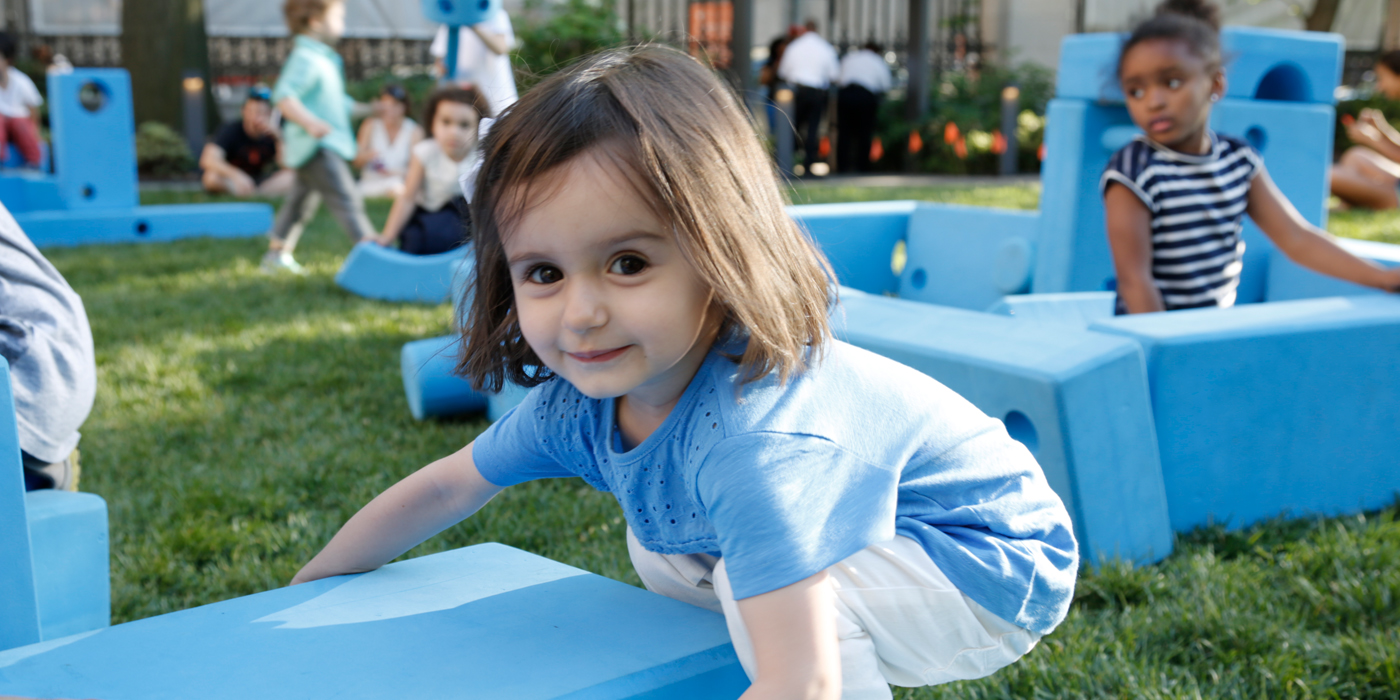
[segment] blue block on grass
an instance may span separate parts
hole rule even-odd
[[[1028,291],[1033,267],[1036,235],[1040,217],[1038,212],[1033,212],[942,204],[920,203],[910,216],[907,239],[907,262],[901,275],[898,294],[900,298],[978,311],[984,310],[1003,296]]]
[[[1272,249],[1268,267],[1267,301],[1280,301],[1338,296],[1382,295],[1387,293],[1378,289],[1359,285],[1314,272],[1290,260],[1280,250]],[[1358,257],[1389,267],[1400,267],[1400,246],[1372,241],[1349,239],[1336,239],[1336,243]]]
[[[609,699],[655,697],[734,700],[750,685],[734,653],[722,615],[502,545],[482,544],[395,563],[366,574],[330,578],[122,624],[100,631],[0,653],[0,695],[156,700],[194,698],[412,698]]]
[[[1095,321],[1113,316],[1116,292],[1080,292],[1075,293],[1012,295],[1005,297],[987,309],[988,313],[1012,317],[1023,320],[1064,324],[1085,330]]]
[[[455,373],[461,336],[454,334],[406,343],[401,350],[401,368],[406,395],[412,415],[417,421],[433,417],[445,417],[485,410],[489,420],[494,422],[522,401],[528,390],[508,382],[500,392],[479,392],[472,389],[469,381]]]
[[[405,301],[438,304],[449,300],[454,278],[463,264],[470,265],[470,248],[464,247],[438,254],[418,256],[368,242],[362,242],[353,248],[334,278],[337,285],[359,296],[389,301]]]
[[[13,214],[17,216],[24,212],[43,210],[61,209],[65,206],[60,195],[57,181],[51,176],[43,173],[28,171],[0,173],[0,202]]]
[[[130,209],[138,205],[135,127],[130,78],[126,70],[117,68],[96,69],[85,68],[66,73],[48,74],[48,98],[52,140],[54,144],[54,171],[66,209]]]
[[[13,214],[16,221],[34,243],[40,248],[97,244],[163,242],[202,236],[221,238],[261,236],[272,226],[273,211],[269,205],[257,203],[218,203],[214,204],[162,205],[104,209],[58,210],[31,211]]]
[[[0,356],[0,649],[32,644],[105,627],[110,622],[110,597],[107,512],[105,502],[97,495],[59,491],[25,492],[8,361]]]
[[[421,5],[422,11],[429,22],[457,26],[471,26],[485,21],[501,9],[501,0],[422,0]]]
[[[1090,329],[1137,341],[1145,349],[1158,442],[1172,528],[1182,531],[1212,523],[1226,523],[1235,528],[1280,515],[1343,514],[1378,508],[1392,503],[1400,491],[1400,429],[1400,392],[1396,392],[1396,348],[1400,348],[1400,297],[1351,297],[1255,304],[1229,309],[1209,309],[1118,317],[1097,322]]]
[[[1172,541],[1142,353],[1136,342],[1052,323],[1041,323],[873,295],[843,288],[841,305],[832,313],[838,337],[919,370],[961,394],[984,412],[1003,421],[1009,434],[1027,446],[1044,470],[1050,485],[1064,502],[1072,518],[1083,558],[1092,563],[1114,558],[1143,562],[1155,561],[1171,553]]]
[[[1340,34],[1235,26],[1223,28],[1221,36],[1227,82],[1226,97],[1233,98],[1325,104],[1335,103],[1334,91],[1340,80],[1344,54],[1344,39]],[[1056,98],[1116,103],[1122,103],[1124,99],[1116,76],[1121,45],[1128,35],[1116,33],[1091,33],[1067,36],[1062,41],[1057,73]]]
[[[910,218],[920,203],[913,201],[886,201],[878,202],[803,205],[787,207],[787,211],[812,237],[830,261],[842,285],[873,294],[893,294],[899,289],[899,273],[892,266],[895,247],[907,237]]]

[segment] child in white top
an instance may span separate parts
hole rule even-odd
[[[7,32],[0,32],[0,161],[4,160],[6,145],[13,142],[27,167],[38,167],[42,158],[37,127],[37,108],[44,102],[32,79],[12,65],[18,49],[14,37]]]
[[[521,404],[463,449],[421,469],[368,503],[292,581],[296,583],[376,568],[475,511],[511,483],[575,475],[618,498],[633,564],[650,590],[721,612],[752,685],[742,698],[891,698],[890,684],[919,686],[987,675],[1021,657],[1065,617],[1079,563],[1069,517],[1030,453],[995,421],[926,375],[830,337],[831,271],[812,241],[787,217],[771,160],[755,134],[747,110],[705,65],[673,49],[652,46],[598,53],[546,79],[505,112],[482,141],[482,167],[470,180],[476,260],[460,366],[478,387],[500,387],[505,379],[534,388]]]
[[[399,240],[402,250],[418,256],[445,252],[464,244],[470,236],[470,216],[465,214],[465,207],[457,204],[459,178],[472,167],[478,157],[475,149],[480,118],[488,115],[485,99],[473,88],[448,87],[437,90],[430,97],[424,114],[430,137],[421,141],[412,148],[402,190],[396,197],[382,232],[375,242],[386,247]]]

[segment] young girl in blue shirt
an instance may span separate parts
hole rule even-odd
[[[1351,255],[1322,230],[1307,222],[1272,182],[1259,155],[1244,140],[1215,134],[1208,127],[1211,107],[1226,92],[1217,7],[1207,0],[1164,0],[1154,16],[1137,27],[1120,50],[1118,76],[1132,121],[1144,132],[1112,157],[1101,179],[1108,235],[1117,276],[1118,314],[1234,305],[1245,245],[1241,237],[1241,221],[1245,213],[1293,261],[1326,275],[1390,291],[1400,290],[1400,268],[1386,269]]]
[[[373,570],[476,511],[504,487],[536,478],[577,476],[616,497],[627,520],[629,553],[648,589],[725,614],[735,649],[754,684],[743,697],[890,698],[889,684],[919,686],[984,676],[1022,656],[1066,616],[1079,561],[1068,515],[1031,454],[1002,427],[956,394],[917,371],[832,339],[828,325],[832,272],[812,242],[787,216],[773,167],[740,103],[706,67],[673,49],[646,47],[601,53],[545,80],[504,113],[481,143],[484,164],[471,188],[476,268],[472,301],[464,313],[462,371],[480,387],[499,388],[505,380],[535,387],[523,402],[465,448],[416,472],[368,503],[292,581]]]

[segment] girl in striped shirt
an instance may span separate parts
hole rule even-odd
[[[1272,182],[1259,155],[1245,141],[1213,133],[1208,127],[1211,107],[1225,91],[1217,6],[1205,0],[1166,0],[1157,7],[1155,16],[1138,26],[1121,49],[1117,72],[1131,118],[1145,132],[1114,155],[1101,178],[1108,234],[1117,273],[1117,314],[1234,305],[1245,245],[1241,237],[1241,219],[1246,213],[1291,260],[1324,274],[1393,292],[1400,291],[1400,268],[1386,269],[1354,256],[1336,244],[1328,234],[1307,222]]]

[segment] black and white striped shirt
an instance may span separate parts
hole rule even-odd
[[[1113,182],[1125,186],[1147,206],[1152,215],[1153,277],[1168,310],[1234,305],[1245,247],[1241,232],[1251,181],[1262,168],[1262,158],[1243,140],[1211,133],[1211,152],[1201,155],[1183,154],[1151,141],[1141,135],[1118,151],[1107,164],[1099,186],[1103,194]]]

